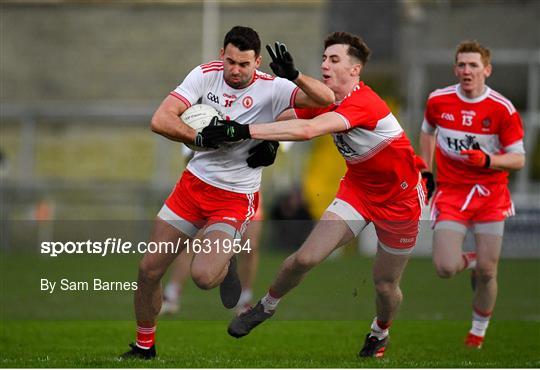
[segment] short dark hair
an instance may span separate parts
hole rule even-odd
[[[364,41],[359,37],[355,35],[348,32],[334,32],[326,37],[324,44],[325,49],[332,45],[339,44],[344,44],[349,46],[348,49],[347,54],[361,61],[364,66],[367,62],[371,53],[370,49]]]
[[[223,48],[225,49],[229,43],[233,45],[242,51],[254,50],[256,56],[260,55],[261,45],[259,36],[256,31],[249,27],[239,26],[235,26],[227,33],[224,39]]]

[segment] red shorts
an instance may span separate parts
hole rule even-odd
[[[207,225],[223,223],[231,226],[242,234],[255,214],[259,204],[259,192],[250,194],[237,193],[221,189],[203,182],[186,169],[166,201],[158,216],[188,235],[193,237],[199,229]]]
[[[417,237],[419,230],[419,222],[421,214],[421,206],[425,197],[425,190],[421,181],[405,196],[401,199],[383,204],[374,204],[362,197],[363,191],[355,186],[351,181],[344,178],[341,182],[336,198],[340,199],[353,207],[367,223],[373,222],[375,227],[378,238],[384,245],[393,249],[398,249],[397,253],[401,254],[407,250],[411,250],[415,246]]]
[[[508,187],[504,184],[474,185],[451,185],[445,184],[440,185],[433,199],[432,208],[432,218],[436,223],[440,221],[455,221],[468,226],[476,222],[495,222],[502,221],[515,214]]]
[[[256,212],[252,219],[252,221],[263,221],[264,219],[264,215],[263,208],[262,203],[263,205],[262,196],[259,192],[259,200],[258,202],[259,204],[256,210]]]

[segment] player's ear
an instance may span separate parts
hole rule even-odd
[[[492,66],[493,65],[489,64],[485,67],[484,72],[484,76],[487,78],[491,75],[492,71]]]
[[[355,77],[359,77],[361,73],[362,68],[362,64],[360,63],[356,63],[358,64],[354,64],[351,69],[351,75]]]
[[[220,60],[223,60],[224,58],[224,50],[222,47],[220,50]]]
[[[260,66],[262,62],[262,55],[259,55],[255,60],[255,67],[258,69]]]

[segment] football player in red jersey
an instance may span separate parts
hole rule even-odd
[[[373,269],[373,277],[376,293],[376,315],[359,355],[363,357],[383,357],[388,341],[389,328],[402,300],[399,282],[417,238],[421,206],[424,202],[424,190],[412,147],[402,128],[385,103],[374,91],[360,80],[360,74],[368,59],[370,51],[366,44],[357,36],[344,32],[335,32],[327,37],[321,66],[323,81],[335,94],[336,103],[322,109],[296,109],[287,113],[288,118],[299,118],[275,123],[242,125],[227,121],[225,126],[216,126],[203,129],[202,136],[213,140],[232,141],[251,138],[290,141],[307,140],[325,134],[332,134],[336,146],[346,161],[347,172],[341,182],[337,195],[300,249],[285,260],[268,293],[250,310],[233,319],[229,327],[229,334],[235,337],[247,335],[257,325],[272,316],[280,299],[300,282],[311,269],[320,263],[334,251],[358,235],[370,222],[374,223],[378,238],[378,247]]]
[[[434,91],[428,98],[420,140],[420,152],[427,166],[422,175],[427,179],[429,196],[434,192],[435,186],[431,172],[434,150],[436,154],[437,174],[436,188],[432,205],[432,215],[434,219],[433,260],[438,275],[443,278],[449,278],[466,269],[472,269],[473,300],[472,327],[464,340],[468,347],[481,348],[497,296],[497,267],[501,249],[505,219],[514,214],[514,210],[507,185],[508,181],[508,172],[522,168],[525,162],[522,123],[519,114],[509,100],[486,85],[485,81],[491,75],[490,50],[475,41],[465,41],[458,45],[455,56],[454,72],[458,80],[458,84]],[[472,227],[475,236],[476,252],[463,253],[462,246],[467,230]]]

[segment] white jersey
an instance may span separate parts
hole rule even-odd
[[[224,80],[223,61],[215,61],[195,67],[183,81],[171,94],[185,103],[188,107],[198,103],[206,104],[215,107],[227,120],[234,120],[241,124],[249,124],[273,122],[284,110],[293,107],[296,94],[299,88],[289,80],[271,76],[257,70],[251,84],[243,89],[236,89],[228,85]],[[204,182],[221,189],[239,193],[249,194],[259,190],[261,179],[262,167],[254,169],[247,166],[248,151],[254,146],[261,142],[260,140],[245,140],[238,143],[228,143],[215,150],[195,152],[194,158],[189,162],[187,169]]]

